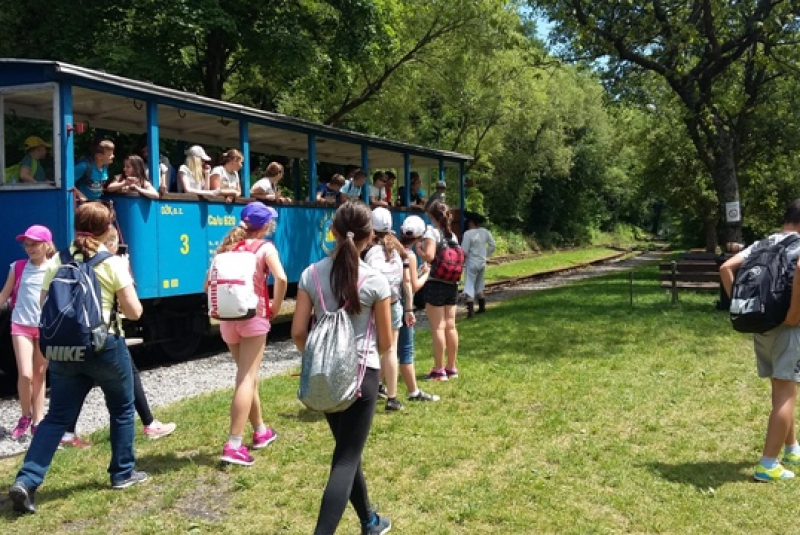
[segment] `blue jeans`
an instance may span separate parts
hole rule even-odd
[[[399,330],[398,335],[397,352],[398,360],[401,365],[413,364],[414,360],[414,327],[408,326],[403,318],[402,325]]]
[[[24,462],[15,479],[34,489],[41,485],[63,434],[79,414],[85,396],[96,382],[104,394],[110,417],[110,433],[112,456],[108,470],[113,484],[129,478],[135,465],[134,446],[134,401],[131,357],[124,341],[113,335],[109,335],[105,351],[84,362],[50,362],[50,402],[48,412],[38,427],[25,457]]]

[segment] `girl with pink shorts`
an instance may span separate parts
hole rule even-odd
[[[287,279],[277,251],[271,242],[265,241],[255,250],[256,268],[254,276],[254,290],[259,299],[255,317],[243,320],[221,321],[219,330],[237,365],[236,383],[231,408],[231,420],[229,437],[223,448],[221,460],[227,463],[250,466],[254,461],[247,447],[242,444],[245,425],[248,418],[253,428],[252,448],[257,449],[264,448],[278,437],[274,430],[265,426],[262,416],[258,387],[258,373],[263,356],[270,325],[269,319],[276,316],[280,310],[287,289]],[[255,241],[272,232],[277,213],[274,209],[259,202],[253,202],[243,208],[240,224],[229,232],[218,249],[217,254],[229,251],[242,244],[252,250]],[[267,297],[267,274],[272,274],[274,280],[272,301],[268,308]]]
[[[4,303],[10,298],[12,310],[11,317],[11,333],[18,373],[18,391],[22,414],[12,434],[13,439],[19,439],[30,430],[32,435],[44,415],[46,361],[39,347],[39,322],[41,311],[40,305],[42,284],[49,260],[56,252],[52,242],[52,234],[48,228],[40,225],[33,225],[16,238],[23,246],[28,258],[12,263],[4,286],[0,293],[0,303]]]

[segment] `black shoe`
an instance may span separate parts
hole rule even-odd
[[[418,394],[414,395],[409,394],[407,398],[410,401],[428,401],[435,402],[440,400],[440,396],[436,395],[429,394],[421,390],[418,390]]]
[[[486,311],[486,300],[483,298],[479,298],[478,301],[478,308],[477,313],[485,313]]]
[[[471,318],[474,317],[475,313],[474,307],[474,303],[470,301],[466,303],[467,311],[467,318]]]
[[[146,472],[133,470],[128,478],[114,483],[112,484],[112,488],[118,490],[125,489],[139,483],[141,483],[147,480],[148,476]]]
[[[391,531],[391,522],[389,518],[376,515],[378,521],[377,524],[362,525],[362,529],[361,531],[362,535],[383,535]]]
[[[386,389],[384,384],[383,383],[379,383],[378,392],[378,398],[381,399],[387,399],[388,397]]]
[[[23,483],[18,481],[13,484],[9,490],[9,496],[13,503],[13,510],[17,512],[32,514],[36,512],[34,500],[35,489],[30,489]]]
[[[386,402],[385,409],[387,411],[399,411],[404,410],[405,407],[399,401],[397,398],[388,398]]]

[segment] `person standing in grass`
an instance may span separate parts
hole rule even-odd
[[[471,318],[475,315],[474,304],[475,297],[478,302],[478,313],[484,313],[486,309],[486,303],[483,291],[485,287],[484,277],[487,257],[492,255],[496,247],[495,241],[490,231],[480,225],[484,222],[484,216],[469,211],[465,215],[469,229],[463,235],[462,245],[465,255],[465,282],[463,292],[468,312],[467,317]]]
[[[793,478],[795,474],[783,466],[800,467],[800,448],[796,436],[795,408],[797,396],[797,384],[800,380],[800,276],[794,276],[790,309],[783,324],[767,332],[754,334],[754,347],[759,378],[770,378],[772,408],[768,421],[762,456],[754,471],[754,479],[767,482]],[[758,249],[776,244],[793,233],[800,233],[800,198],[788,205],[781,231],[753,244],[726,261],[720,268],[720,280],[727,294],[731,296],[736,275],[745,260]],[[800,243],[787,249],[786,253],[791,262],[800,264]],[[779,459],[783,447],[783,457]]]
[[[459,342],[458,332],[456,328],[456,306],[458,295],[458,283],[436,279],[430,275],[423,289],[426,313],[428,317],[433,341],[433,351],[434,365],[430,372],[425,376],[425,380],[445,381],[459,377],[456,364]],[[446,203],[436,200],[428,209],[428,213],[434,225],[427,228],[422,239],[416,246],[415,251],[422,260],[430,264],[436,257],[437,248],[446,240],[457,243],[457,238],[450,228],[451,215]],[[444,364],[446,354],[447,365]]]
[[[253,449],[265,448],[277,438],[276,431],[265,426],[262,416],[258,385],[258,373],[263,357],[271,320],[280,312],[287,286],[287,278],[275,246],[270,241],[263,241],[264,236],[272,232],[278,212],[260,202],[251,202],[243,208],[239,225],[230,230],[217,250],[217,255],[240,247],[253,251],[256,257],[256,269],[254,275],[254,290],[259,298],[255,316],[248,319],[220,322],[220,334],[227,345],[237,367],[235,388],[230,411],[230,434],[224,446],[220,460],[226,463],[250,466],[255,462],[247,447],[242,444],[244,430],[248,418],[253,428],[252,445]],[[274,277],[273,300],[267,308],[267,280],[269,273]]]
[[[360,396],[345,411],[325,414],[335,442],[329,478],[325,488],[314,533],[318,535],[334,534],[349,500],[361,521],[361,535],[381,535],[391,530],[391,523],[388,518],[377,514],[371,505],[362,468],[362,455],[371,427],[377,401],[380,358],[392,345],[393,337],[390,306],[391,290],[386,277],[360,259],[360,253],[372,240],[372,217],[369,208],[359,201],[348,200],[339,207],[330,226],[338,245],[330,256],[309,267],[302,273],[298,287],[296,305],[291,330],[293,340],[301,354],[305,349],[312,314],[321,319],[326,310],[333,311],[344,307],[352,321],[357,347],[352,348],[366,357],[366,369],[360,389]]]

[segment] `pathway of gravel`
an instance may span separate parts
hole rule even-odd
[[[158,418],[158,408],[185,398],[220,389],[231,388],[235,377],[235,365],[227,352],[215,356],[169,365],[141,372],[143,384],[149,401],[154,410],[154,415]],[[586,268],[568,274],[506,288],[487,295],[488,303],[501,301],[528,292],[561,286],[568,283],[614,272],[629,270],[637,266],[658,261],[659,253],[649,253],[620,261]],[[260,377],[267,377],[286,372],[299,366],[299,354],[289,339],[268,343],[260,373]],[[19,415],[19,403],[14,399],[0,400],[0,458],[24,452],[29,442],[29,437],[24,437],[18,441],[11,438],[11,432]],[[102,395],[98,388],[94,388],[87,399],[78,423],[78,433],[83,435],[108,426],[109,420]],[[426,319],[422,313],[419,319],[419,328],[427,327]],[[137,428],[141,425],[137,417]]]

